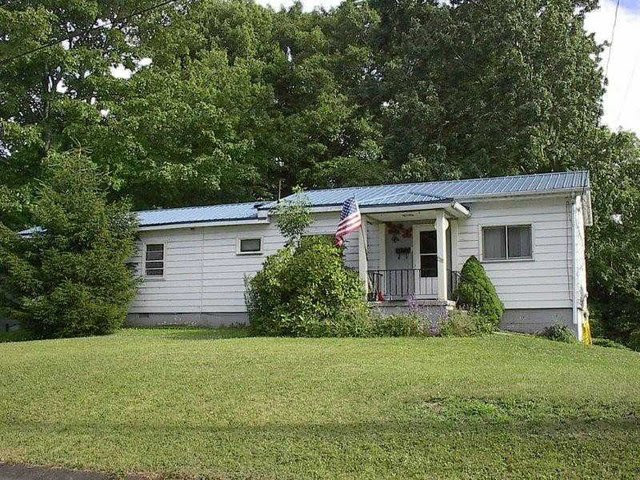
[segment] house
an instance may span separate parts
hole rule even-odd
[[[356,270],[367,287],[369,300],[378,308],[391,310],[405,306],[408,298],[414,299],[432,314],[444,314],[455,305],[452,294],[464,262],[473,254],[482,262],[506,308],[502,328],[524,332],[536,332],[548,325],[559,323],[569,326],[580,339],[586,315],[585,227],[592,224],[589,177],[587,171],[317,190],[306,192],[315,219],[307,234],[334,235],[342,204],[350,196],[357,199],[366,228],[347,238],[344,254],[345,265]],[[138,255],[133,260],[144,278],[138,295],[131,306],[128,320],[131,325],[181,324],[220,325],[247,322],[244,294],[245,277],[256,274],[266,257],[281,248],[284,242],[274,221],[273,202],[247,203],[139,212],[140,236]]]

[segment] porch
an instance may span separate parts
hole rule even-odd
[[[418,302],[422,300],[438,300],[437,277],[437,272],[432,272],[419,269],[393,269],[391,270],[368,270],[368,286],[367,299],[372,302],[383,302],[409,300],[414,300]],[[459,272],[447,270],[447,293],[446,300],[452,300],[459,280]]]
[[[396,306],[405,305],[409,301],[424,305],[453,305],[453,295],[458,283],[458,222],[471,214],[463,206],[456,204],[456,208],[445,208],[426,205],[411,206],[399,211],[380,211],[362,210],[363,227],[357,237],[357,254],[357,268],[361,279],[366,286],[368,301],[387,306],[391,304]]]

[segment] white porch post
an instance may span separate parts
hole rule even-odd
[[[358,237],[358,266],[359,276],[364,285],[365,290],[365,294],[368,294],[368,275],[367,254],[366,250],[367,240],[366,230],[367,224],[363,214],[362,219],[362,225],[359,230]]]
[[[386,224],[381,222],[378,226],[379,244],[379,270],[386,270]]]
[[[438,300],[447,300],[447,284],[448,280],[447,275],[446,240],[446,230],[448,226],[448,222],[444,215],[444,211],[438,210],[435,223],[437,240],[437,263],[438,283],[437,296]]]

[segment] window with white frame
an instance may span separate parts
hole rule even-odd
[[[488,226],[482,227],[483,260],[507,260],[528,259],[532,259],[532,229],[531,225],[504,225],[502,226]]]
[[[145,275],[151,277],[162,277],[164,274],[164,244],[146,244],[145,249]]]
[[[238,240],[238,254],[258,254],[262,253],[262,238],[244,238]]]

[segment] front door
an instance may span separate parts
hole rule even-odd
[[[413,264],[415,280],[415,294],[416,298],[436,298],[438,280],[437,237],[434,225],[415,225],[413,229]]]

